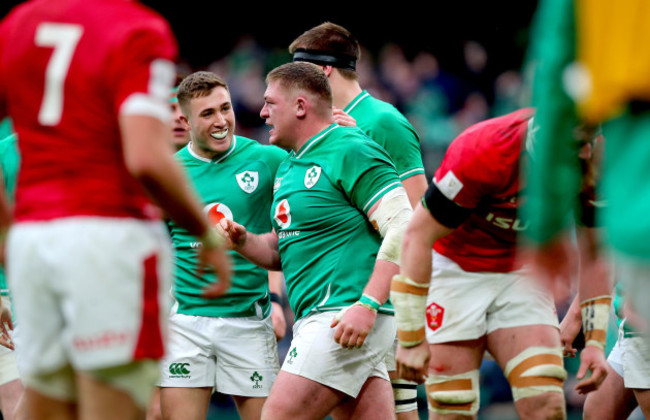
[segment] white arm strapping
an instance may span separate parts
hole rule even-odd
[[[375,210],[369,218],[371,222],[379,232],[383,239],[382,243],[378,252],[377,259],[394,263],[400,265],[400,256],[403,236],[413,212],[405,189],[400,186],[386,193],[382,198]]]

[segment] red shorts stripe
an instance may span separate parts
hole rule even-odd
[[[164,353],[164,348],[160,320],[159,289],[159,283],[157,267],[157,255],[154,254],[143,261],[144,276],[143,281],[143,294],[142,323],[134,353],[134,360],[147,359],[158,359],[162,357]]]

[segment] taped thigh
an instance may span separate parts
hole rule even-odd
[[[433,375],[429,375],[426,381],[426,390],[429,410],[441,414],[462,414],[470,416],[474,415],[478,412],[480,396],[479,391],[479,370],[473,370],[465,373],[451,376]]]
[[[528,348],[509,361],[506,365],[504,373],[510,383],[514,400],[539,395],[548,392],[558,392],[563,393],[563,383],[567,377],[567,373],[563,366],[562,352],[562,348],[546,347],[537,346]]]

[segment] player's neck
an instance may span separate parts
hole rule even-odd
[[[326,129],[331,125],[331,121],[326,120],[318,118],[313,120],[308,124],[303,124],[296,132],[296,140],[292,146],[292,150],[296,153],[307,143],[313,138]]]
[[[359,95],[363,91],[358,82],[359,81],[344,79],[342,77],[338,77],[335,81],[330,78],[330,82],[333,92],[334,106],[340,109],[343,109]]]

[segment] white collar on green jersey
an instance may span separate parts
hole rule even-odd
[[[295,157],[296,159],[300,159],[305,153],[308,149],[312,147],[315,143],[319,141],[324,137],[330,132],[335,129],[341,127],[335,123],[331,125],[327,129],[323,131],[311,139],[307,141],[307,143],[301,147],[301,148],[298,152]]]
[[[344,112],[348,113],[352,111],[361,101],[371,95],[365,90],[364,90],[351,102],[345,107]]]
[[[231,145],[227,152],[216,160],[209,159],[201,156],[194,152],[191,146],[192,142],[190,141],[186,147],[191,156],[198,160],[205,162],[220,163],[225,159],[231,154],[232,154],[236,147],[237,137],[233,135],[233,140]]]

